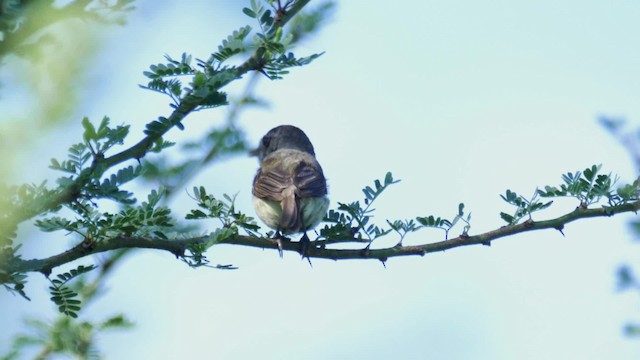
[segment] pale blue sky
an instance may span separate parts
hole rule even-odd
[[[537,186],[560,183],[560,174],[600,163],[628,182],[635,174],[627,154],[595,121],[602,114],[623,116],[637,123],[640,118],[640,51],[638,47],[640,4],[634,1],[509,1],[390,2],[340,1],[331,22],[319,35],[296,49],[299,55],[326,50],[326,54],[308,67],[293,70],[282,82],[261,81],[257,93],[271,101],[270,109],[245,111],[241,119],[254,143],[269,129],[285,122],[301,127],[312,140],[329,181],[332,204],[361,198],[360,189],[391,170],[401,180],[379,201],[377,220],[435,214],[451,218],[461,201],[473,214],[471,234],[502,227],[499,211],[512,211],[498,196],[507,189],[530,195]],[[225,359],[636,359],[640,354],[640,342],[626,339],[620,331],[626,321],[639,319],[637,296],[616,293],[614,271],[623,262],[640,263],[640,257],[625,225],[631,215],[572,223],[565,228],[566,238],[550,230],[498,240],[490,247],[461,248],[420,258],[391,259],[384,268],[376,261],[314,261],[313,270],[294,253],[279,259],[276,252],[220,245],[207,252],[212,262],[239,265],[238,271],[192,270],[166,253],[142,251],[130,256],[106,283],[107,295],[87,308],[84,316],[96,319],[122,311],[138,324],[133,330],[104,335],[99,343],[109,359],[167,359],[195,357]],[[140,1],[127,27],[113,29],[105,37],[98,64],[89,70],[75,118],[111,116],[114,123],[133,122],[132,141],[138,140],[145,122],[170,111],[163,96],[139,89],[143,70],[167,53],[176,56],[185,51],[205,59],[224,36],[251,20],[240,13],[242,1],[209,1],[163,2]],[[214,193],[238,193],[238,206],[253,215],[249,189],[257,164],[254,158],[236,157],[206,168],[190,185],[204,185]],[[53,318],[42,278],[32,275],[30,303],[3,293],[0,317],[11,324],[0,329],[0,344],[5,344],[24,314]],[[80,136],[76,125],[48,135],[49,142],[34,151],[34,167],[46,165],[51,154],[60,154]],[[224,117],[225,108],[197,113],[185,120],[186,132],[171,132],[169,140],[197,135]],[[535,218],[545,219],[574,209],[575,202],[558,200],[556,206]],[[186,193],[177,196],[171,206],[179,215],[194,207]],[[409,238],[406,243],[440,241],[442,233],[425,231]],[[54,250],[28,246],[30,253],[47,254]],[[229,91],[243,89],[241,81]]]

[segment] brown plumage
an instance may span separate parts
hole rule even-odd
[[[261,165],[254,179],[253,186],[254,203],[259,217],[269,226],[284,233],[304,232],[309,229],[316,226],[326,213],[328,207],[327,188],[326,181],[321,167],[315,158],[313,147],[304,132],[296,127],[285,125],[273,129],[263,137],[259,148],[254,152],[260,159]]]

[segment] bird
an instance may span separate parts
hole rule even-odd
[[[260,165],[254,178],[252,191],[254,207],[259,218],[269,227],[276,230],[275,237],[277,241],[280,256],[282,256],[282,247],[281,238],[285,235],[303,233],[300,243],[300,252],[303,258],[306,256],[308,248],[310,242],[306,232],[314,228],[322,221],[326,214],[329,206],[327,183],[321,166],[315,156],[314,147],[306,134],[300,128],[290,125],[280,125],[270,130],[262,138],[258,147],[250,153],[258,158]]]

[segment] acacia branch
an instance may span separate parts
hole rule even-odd
[[[588,209],[578,208],[567,214],[550,220],[538,221],[529,220],[513,226],[505,226],[495,230],[476,235],[464,235],[438,242],[412,246],[397,246],[380,249],[334,249],[323,247],[324,240],[312,241],[305,255],[311,258],[318,258],[338,260],[355,259],[375,259],[383,262],[392,257],[416,255],[424,256],[426,254],[471,245],[484,245],[489,246],[493,240],[526,232],[549,229],[562,230],[566,224],[577,220],[598,217],[609,217],[617,214],[629,212],[637,213],[640,208],[640,200],[614,206]],[[53,268],[93,254],[112,250],[134,248],[143,248],[169,251],[177,257],[184,257],[187,250],[196,246],[211,246],[219,244],[237,245],[267,249],[279,249],[280,245],[283,251],[299,252],[299,243],[286,241],[279,243],[273,239],[253,236],[233,235],[216,241],[216,232],[211,235],[175,240],[145,237],[116,237],[108,240],[91,243],[84,242],[62,253],[47,258],[26,260],[17,258],[12,260],[4,267],[3,271],[11,273],[41,272],[48,274]],[[352,242],[354,239],[347,239],[343,242]]]

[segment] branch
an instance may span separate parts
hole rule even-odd
[[[437,252],[468,245],[484,245],[489,246],[493,240],[526,232],[548,229],[555,229],[561,232],[565,225],[576,220],[597,217],[609,217],[617,214],[629,212],[637,213],[640,208],[640,200],[615,206],[589,209],[577,208],[573,211],[557,218],[543,221],[535,221],[529,220],[513,226],[507,226],[481,234],[471,236],[467,235],[461,235],[455,238],[433,243],[411,246],[397,246],[380,249],[328,249],[323,246],[324,240],[312,241],[305,255],[311,258],[320,258],[337,260],[356,259],[374,259],[385,262],[389,258],[394,257],[416,255],[423,256],[428,253]],[[299,243],[287,241],[279,243],[274,239],[251,236],[234,235],[217,240],[219,233],[215,232],[210,235],[178,240],[168,240],[156,238],[138,237],[118,237],[105,241],[90,243],[84,242],[62,253],[43,259],[34,259],[30,260],[14,259],[4,267],[4,271],[11,273],[40,272],[48,274],[53,268],[90,255],[111,250],[131,248],[144,248],[168,251],[178,257],[184,257],[187,249],[199,246],[210,246],[220,244],[240,245],[259,248],[278,249],[295,252],[299,252]]]

